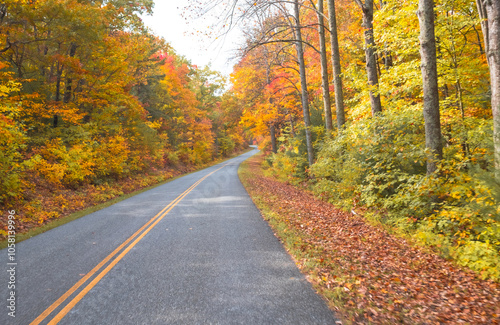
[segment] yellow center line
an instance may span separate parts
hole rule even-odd
[[[214,173],[228,165],[226,164],[218,169],[208,174],[196,182],[164,208],[124,242],[111,253],[73,286],[35,319],[30,325],[37,325],[41,322],[56,309],[81,286],[108,262],[131,241],[136,237],[138,237],[103,270],[74,298],[47,324],[57,324],[83,297],[110,271],[136,244],[153,228],[187,195],[204,180]],[[146,228],[145,232],[141,232]]]
[[[84,283],[104,265],[112,258],[125,246],[143,230],[150,224],[168,208],[174,201],[168,205],[164,208],[137,231],[118,247],[83,277],[72,287],[41,314],[34,321],[29,324],[32,325],[37,325],[44,319],[54,310],[65,300],[72,294]]]

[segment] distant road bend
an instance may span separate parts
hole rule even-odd
[[[239,164],[257,151],[253,151],[218,165],[190,174],[17,244],[16,317],[10,317],[5,305],[0,316],[0,324],[184,324],[336,324],[336,319],[323,300],[315,293],[260,215],[238,178],[237,171]],[[8,297],[9,273],[4,271],[0,276],[2,297]],[[7,251],[3,250],[2,255],[6,261]]]

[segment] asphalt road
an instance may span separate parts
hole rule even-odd
[[[4,270],[0,275],[2,305],[0,315],[0,324],[103,324],[335,324],[334,315],[305,279],[261,216],[238,179],[237,168],[242,161],[256,152],[252,151],[229,161],[183,177],[15,245],[15,265],[9,265],[7,249],[1,250],[0,261]],[[11,296],[9,281],[15,285],[15,318],[8,315]],[[14,272],[14,284],[11,277]]]

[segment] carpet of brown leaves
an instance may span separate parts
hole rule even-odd
[[[500,324],[500,283],[480,280],[474,273],[463,270],[444,259],[421,248],[416,247],[378,227],[368,224],[361,216],[344,212],[304,191],[264,176],[260,169],[260,162],[255,158],[249,162],[252,176],[248,178],[245,185],[251,195],[262,197],[267,208],[280,215],[292,229],[298,230],[312,253],[305,259],[314,259],[316,267],[306,271],[319,292],[324,293],[347,323],[369,324]],[[298,257],[298,264],[303,267],[308,262]]]

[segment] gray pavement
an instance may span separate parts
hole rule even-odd
[[[106,273],[61,320],[59,324],[326,324],[335,324],[334,315],[305,279],[261,216],[238,179],[237,168],[242,161],[256,152],[255,150],[229,161],[183,177],[20,243],[16,247],[16,318],[10,317],[7,300],[10,296],[7,250],[1,250],[0,261],[4,270],[0,275],[0,292],[4,306],[0,308],[0,324],[29,324],[113,251],[166,206],[197,181],[211,172],[216,171],[190,192]],[[109,265],[111,259],[41,322],[45,325]]]

